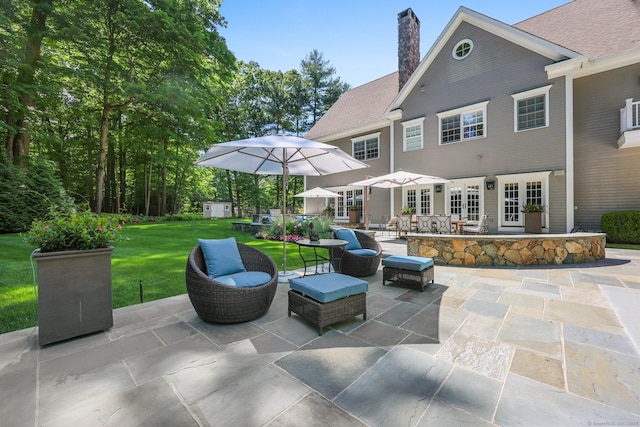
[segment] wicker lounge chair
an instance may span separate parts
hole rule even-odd
[[[375,274],[381,261],[382,249],[381,245],[372,237],[365,233],[356,231],[355,234],[363,249],[370,249],[376,251],[376,255],[372,256],[365,256],[354,254],[347,250],[340,248],[331,249],[331,262],[336,271],[348,275],[356,277],[363,277]],[[336,238],[335,232],[332,232],[332,238]]]
[[[247,271],[260,271],[268,273],[271,277],[270,281],[263,285],[255,287],[247,287],[241,288],[227,285],[208,277],[202,251],[199,245],[192,250],[189,256],[186,268],[186,284],[189,297],[196,312],[202,320],[212,323],[237,323],[252,320],[262,316],[268,311],[277,290],[277,268],[272,259],[262,252],[245,244],[237,243],[242,261]]]

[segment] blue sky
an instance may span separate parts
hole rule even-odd
[[[313,49],[319,50],[335,69],[338,76],[353,87],[358,86],[393,72],[397,70],[397,14],[410,6],[421,22],[421,58],[425,55],[461,5],[509,24],[513,24],[564,4],[570,0],[538,0],[532,1],[508,0],[416,0],[412,2],[391,0],[224,0],[220,11],[227,21],[227,27],[219,30],[238,60],[258,62],[262,68],[273,70],[284,70],[299,69],[300,61]]]

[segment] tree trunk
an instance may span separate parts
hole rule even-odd
[[[33,105],[32,91],[35,80],[35,73],[38,67],[41,56],[41,46],[46,26],[46,21],[49,12],[53,6],[53,0],[35,0],[28,29],[28,39],[25,51],[25,63],[20,67],[16,83],[22,88],[26,88],[19,97],[19,107],[14,111],[13,116],[9,122],[15,124],[16,133],[9,132],[6,144],[7,158],[13,158],[13,163],[18,164],[28,157],[30,140],[28,119],[27,115],[28,111]]]
[[[168,148],[168,144],[167,140],[164,141],[163,152],[164,154],[161,174],[160,195],[158,210],[158,216],[162,216],[166,213],[167,195],[167,168]]]
[[[176,174],[174,188],[174,196],[172,212],[174,214],[180,213],[182,204],[180,203],[181,197],[181,190],[183,186],[186,176],[186,168],[180,169],[179,165],[176,165]],[[180,171],[180,177],[177,176]]]
[[[239,181],[238,172],[234,171],[233,173],[234,177],[235,190],[236,196],[236,203],[238,211],[238,217],[241,218],[243,217],[243,212],[241,206],[241,196],[240,185]]]
[[[106,153],[108,130],[108,121],[110,109],[107,90],[105,87],[103,95],[103,105],[100,130],[100,137],[98,155],[98,164],[96,174],[96,199],[95,212],[99,214],[102,212],[104,181],[104,177],[106,158]]]
[[[89,198],[89,208],[94,205],[94,200],[92,195],[95,194],[93,190],[93,182],[95,182],[93,178],[93,159],[92,155],[91,144],[87,143],[86,145],[87,151],[87,168],[86,183],[85,194],[87,194]],[[86,126],[87,136],[86,134],[87,141],[92,141],[93,137],[92,126]]]
[[[116,200],[117,196],[117,185],[115,177],[116,173],[116,164],[115,143],[107,141],[108,146],[107,147],[107,171],[106,175],[107,179],[105,187],[106,192],[105,199],[105,210],[108,212],[113,213],[117,211],[117,204]]]
[[[148,216],[149,214],[150,205],[151,189],[152,188],[151,184],[153,165],[153,158],[150,158],[149,163],[148,174],[145,180],[145,216]]]
[[[230,170],[226,170],[227,185],[228,191],[228,199],[231,200],[231,216],[235,218],[235,206],[233,194],[233,188],[231,176],[231,172]]]
[[[303,177],[296,176],[294,177],[293,178],[293,189],[292,193],[297,195],[300,191],[297,189],[301,188],[300,184]],[[294,197],[292,200],[292,206],[293,212],[296,212],[297,204],[298,206],[301,202],[302,204],[303,199]]]
[[[5,155],[7,159],[13,159],[13,147],[15,135],[15,132],[12,130],[14,125],[13,110],[10,108],[8,108],[5,115],[5,121],[8,127],[7,133],[7,137],[5,143]],[[10,86],[11,88],[11,81],[9,73],[3,74],[3,80],[2,82],[4,90],[4,99],[10,99],[11,97]]]
[[[259,178],[257,174],[253,174],[254,185],[254,189],[258,192],[258,196],[256,199],[256,203],[255,207],[256,211],[255,213],[258,214],[262,213],[261,210],[261,199],[259,193]]]
[[[118,212],[120,213],[127,212],[126,203],[126,187],[127,189],[126,180],[126,153],[124,145],[120,139],[119,144],[119,181],[118,204]]]

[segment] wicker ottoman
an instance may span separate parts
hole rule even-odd
[[[382,260],[383,270],[383,287],[387,280],[399,283],[415,284],[420,286],[421,293],[429,282],[434,282],[434,263],[432,258],[428,258],[412,256],[391,256]]]
[[[368,282],[351,276],[335,273],[330,273],[299,278],[290,279],[290,289],[288,293],[288,316],[293,312],[297,314],[318,326],[320,335],[322,335],[324,327],[340,321],[346,320],[361,314],[366,321],[366,293],[368,289]]]

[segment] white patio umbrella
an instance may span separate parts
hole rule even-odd
[[[312,198],[316,199],[321,198],[332,198],[341,197],[341,195],[319,187],[315,187],[315,188],[308,190],[298,194],[295,194],[294,197],[307,198]],[[305,213],[306,211],[306,204],[305,206]]]
[[[368,192],[365,187],[391,188],[413,185],[424,185],[450,183],[447,179],[434,176],[426,175],[403,171],[399,171],[392,173],[367,179],[349,184],[355,186],[363,186],[367,195],[365,202],[365,228],[368,229]]]
[[[444,183],[450,183],[451,181],[443,178],[402,171],[392,173],[367,179],[350,184],[356,186],[362,186],[384,188],[394,188],[407,185],[424,185]]]
[[[286,196],[288,176],[316,176],[325,175],[368,167],[368,165],[354,158],[337,147],[330,145],[294,136],[278,134],[215,144],[195,163],[199,165],[215,167],[254,174],[283,175],[283,227],[286,227]],[[283,244],[283,271],[279,273],[279,281],[284,282],[295,275],[286,270],[286,246],[287,238],[285,229]]]
[[[294,195],[294,197],[311,198],[330,198],[341,197],[341,195],[319,187],[315,187],[315,188],[308,190],[298,194]]]

